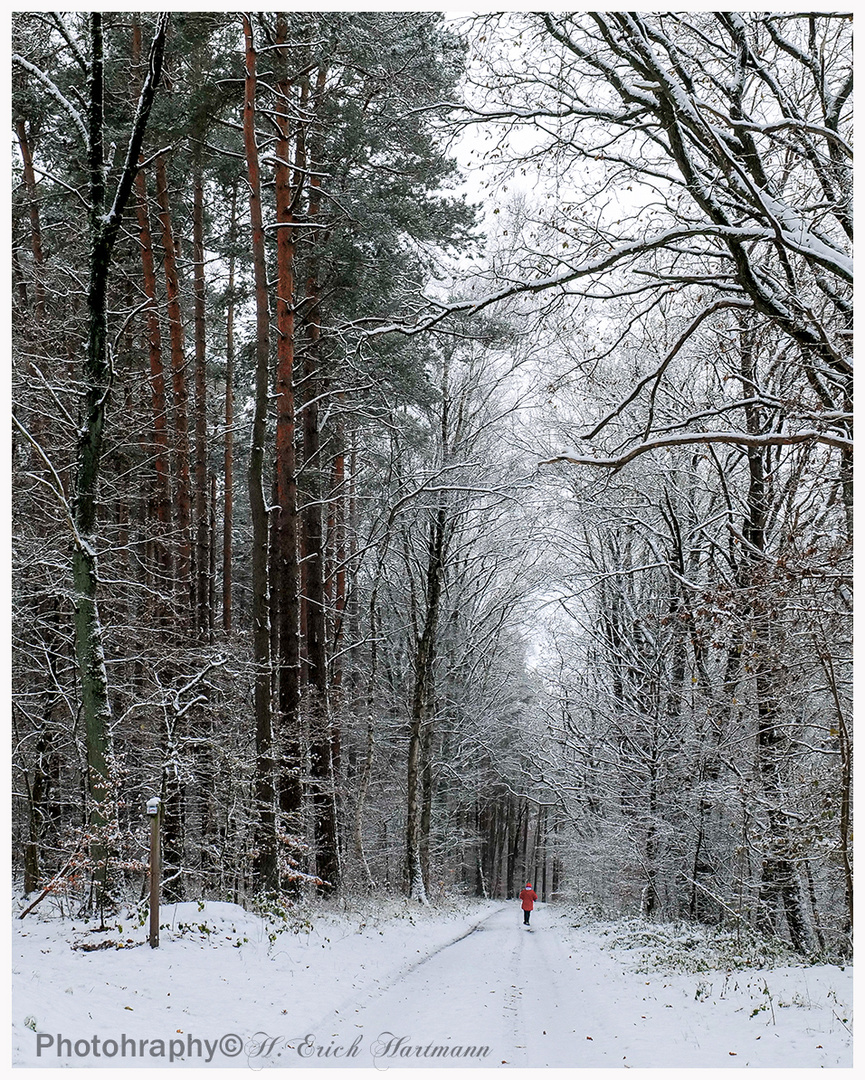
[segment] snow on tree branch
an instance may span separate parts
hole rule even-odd
[[[78,110],[59,89],[46,73],[17,53],[12,53],[12,61],[39,81],[48,92],[70,117],[84,147],[89,146],[89,135],[85,124]]]
[[[650,438],[615,457],[604,457],[580,455],[575,451],[566,451],[538,463],[543,466],[563,462],[578,465],[592,465],[616,471],[643,454],[656,449],[667,449],[677,446],[707,444],[725,444],[743,447],[791,446],[807,443],[818,443],[842,450],[851,451],[853,445],[852,440],[836,434],[814,430],[786,433],[770,433],[763,435],[753,435],[746,432],[727,430],[666,435]]]

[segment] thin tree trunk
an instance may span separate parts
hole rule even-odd
[[[211,471],[210,478],[209,526],[209,558],[208,581],[209,590],[208,599],[208,641],[213,644],[216,621],[216,593],[217,583],[216,572],[217,550],[217,522],[216,518],[217,480],[216,473]]]
[[[415,677],[410,722],[407,770],[406,869],[409,897],[423,903],[427,902],[426,885],[423,874],[421,850],[422,747],[429,725],[433,723],[434,687],[434,670],[438,621],[442,587],[446,522],[447,518],[445,506],[440,506],[430,524],[426,589],[426,609],[423,629],[415,647],[414,671]]]
[[[544,848],[543,844],[544,826],[544,818],[545,810],[539,805],[536,809],[537,816],[536,821],[534,868],[532,880],[535,892],[543,899],[543,889],[541,881],[542,873],[541,869],[544,859]]]
[[[53,738],[49,724],[52,703],[49,699],[42,720],[35,748],[35,762],[32,779],[25,773],[25,781],[27,788],[28,818],[28,839],[25,845],[24,856],[24,892],[25,896],[36,890],[39,884],[42,858],[42,849],[46,796],[49,785],[49,779],[45,765]]]
[[[546,838],[549,834],[550,820],[550,807],[543,807],[543,827],[541,835],[541,889],[540,893],[541,899],[544,903],[548,902],[546,888],[547,877],[550,864],[550,858],[548,846],[546,842]]]
[[[45,292],[41,274],[44,262],[39,204],[30,143],[24,119],[18,118],[15,125],[18,142],[22,158],[24,184],[28,199],[31,228],[31,245],[34,267],[34,293],[35,301],[33,313],[36,322],[42,324],[44,317]]]
[[[757,577],[763,566],[761,556],[765,549],[768,505],[764,448],[750,446],[747,450],[748,474],[747,512],[743,531],[749,546],[743,554],[747,569],[747,584],[754,597],[751,614],[752,658],[757,703],[757,767],[762,782],[768,825],[767,848],[763,860],[760,893],[760,917],[763,930],[772,930],[772,917],[777,901],[781,901],[792,943],[797,952],[807,953],[811,946],[811,935],[806,916],[798,873],[791,854],[790,823],[782,803],[784,798],[781,771],[782,736],[780,732],[777,699],[781,679],[773,664],[773,628]],[[747,393],[757,384],[753,333],[743,320],[740,341],[742,381]],[[744,409],[747,431],[754,434],[763,426],[759,407],[749,402]]]
[[[259,162],[255,131],[256,55],[249,16],[244,13],[245,70],[243,127],[248,176],[256,309],[255,392],[248,484],[253,534],[252,545],[252,592],[253,652],[255,665],[254,710],[256,733],[256,773],[255,794],[257,819],[255,871],[258,887],[264,891],[275,891],[279,885],[276,826],[271,698],[271,672],[268,564],[268,517],[263,488],[266,427],[269,388],[269,316],[266,261],[262,215]]]
[[[234,322],[235,314],[235,256],[234,245],[236,237],[237,215],[237,183],[232,187],[230,222],[230,243],[228,291],[226,322],[226,364],[224,416],[225,422],[223,535],[222,626],[225,634],[230,635],[232,627],[233,482],[234,367],[235,363]]]
[[[174,422],[175,500],[177,511],[177,528],[179,536],[178,556],[176,565],[180,594],[185,607],[191,607],[192,594],[190,530],[191,526],[191,489],[189,456],[188,399],[182,317],[179,297],[180,289],[177,267],[176,246],[172,228],[168,193],[166,163],[163,154],[156,160],[156,193],[161,228],[170,340]]]
[[[157,533],[155,541],[157,565],[167,584],[171,579],[172,567],[171,550],[167,540],[171,524],[171,489],[169,444],[166,413],[166,391],[162,353],[161,333],[157,302],[157,288],[152,239],[149,222],[145,172],[139,168],[136,177],[136,204],[142,265],[144,293],[150,302],[146,314],[151,396],[153,458],[155,475],[155,487],[153,499],[153,510],[157,525]]]
[[[657,864],[658,842],[657,831],[658,765],[656,748],[653,744],[650,751],[648,786],[648,820],[645,844],[645,880],[641,900],[641,915],[645,918],[650,918],[657,913],[659,898],[657,883]]]
[[[163,763],[160,790],[160,797],[163,803],[162,848],[163,880],[163,893],[166,901],[177,902],[184,900],[184,831],[185,787],[181,775],[178,741],[179,713],[167,705],[166,710],[162,752]]]
[[[356,784],[356,797],[353,824],[353,842],[355,858],[362,871],[365,883],[370,889],[373,885],[373,879],[366,856],[363,839],[363,828],[365,807],[371,781],[375,752],[375,731],[374,718],[375,696],[374,692],[377,662],[376,617],[373,605],[370,611],[370,662],[366,706],[366,722],[364,762]]]
[[[477,878],[476,895],[485,899],[489,899],[489,891],[487,883],[487,878],[484,871],[484,857],[486,845],[485,841],[484,814],[479,805],[476,801],[476,829],[477,839],[476,862]]]
[[[378,657],[378,589],[391,534],[387,532],[379,550],[377,565],[369,600],[369,630],[370,650],[366,697],[366,742],[364,762],[358,783],[353,828],[355,856],[364,873],[366,884],[372,888],[373,881],[364,848],[363,837],[363,826],[365,806],[371,780],[375,750],[375,698]]]
[[[344,426],[340,420],[335,434],[336,448],[333,463],[327,534],[327,546],[330,553],[327,596],[329,609],[332,613],[331,654],[331,683],[334,715],[341,718],[344,714],[344,693],[343,682],[344,660],[342,649],[345,631],[346,601],[346,512]],[[333,726],[332,750],[334,775],[338,786],[342,774],[340,721],[336,721]],[[338,398],[341,403],[344,395],[340,392]]]
[[[852,742],[847,717],[841,704],[831,657],[831,653],[827,650],[822,660],[827,673],[837,712],[840,755],[841,759],[840,786],[839,840],[845,887],[845,919],[843,929],[845,939],[845,952],[852,948],[852,940],[854,920],[854,901],[851,842]]]
[[[275,116],[277,130],[275,181],[277,228],[277,279],[276,320],[277,329],[275,501],[278,508],[273,521],[273,586],[276,645],[278,653],[278,692],[277,703],[282,756],[279,784],[279,804],[290,832],[303,836],[302,808],[303,800],[304,742],[300,709],[301,695],[300,624],[300,577],[298,543],[298,510],[294,376],[296,337],[295,300],[295,261],[297,245],[295,213],[303,186],[306,160],[304,121],[296,122],[294,185],[290,174],[290,128],[289,103],[292,88],[285,73],[286,59],[279,50],[276,55],[281,71]],[[281,13],[277,20],[277,44],[286,44],[288,34],[286,17]],[[302,76],[299,99],[301,116],[307,106],[309,77]]]
[[[306,393],[303,428],[304,470],[304,505],[301,512],[302,534],[302,591],[305,602],[306,685],[309,689],[308,706],[310,729],[310,774],[314,815],[314,830],[318,875],[334,887],[338,883],[339,870],[333,778],[333,753],[327,666],[327,639],[323,565],[324,543],[321,513],[321,450],[317,398],[319,385],[316,361],[320,336],[317,280],[311,275],[307,284],[307,297],[310,301],[307,326],[309,337],[304,367]]]
[[[435,713],[435,700],[433,699],[428,708],[429,719],[422,733],[420,757],[421,804],[420,837],[421,862],[423,877],[427,884],[430,880],[430,848],[432,825],[432,811],[435,780],[433,765],[433,749],[435,733],[434,717]],[[434,685],[429,689],[434,693]]]
[[[199,637],[207,638],[211,621],[209,609],[210,592],[209,581],[209,521],[207,501],[207,402],[204,243],[204,197],[202,168],[199,151],[195,156],[193,184],[193,235],[195,359],[194,380],[195,397],[194,404],[195,484],[194,491],[196,543],[195,624]]]
[[[337,886],[340,874],[333,764],[333,733],[328,690],[327,629],[324,578],[324,544],[321,503],[323,492],[318,396],[321,388],[321,302],[318,262],[314,243],[308,263],[305,319],[307,340],[304,357],[303,462],[305,490],[301,521],[301,589],[305,603],[306,683],[309,689],[308,706],[310,729],[310,775],[314,821],[313,831],[318,876],[333,888]],[[321,133],[319,129],[310,157],[308,217],[313,224],[321,210]],[[320,65],[316,82],[315,107],[319,125],[327,70]]]
[[[145,321],[149,363],[150,403],[152,419],[152,439],[148,449],[153,461],[155,481],[148,514],[156,523],[155,535],[152,541],[154,560],[162,587],[170,590],[172,579],[172,555],[169,539],[171,524],[171,496],[170,451],[167,425],[166,392],[154,251],[149,213],[146,174],[140,167],[135,174],[135,199],[142,267],[143,290],[149,302]],[[137,14],[133,20],[132,47],[133,68],[137,73],[140,69],[141,49],[141,25]],[[166,613],[162,604],[157,604],[159,616],[163,619]]]
[[[523,816],[527,809],[527,805],[523,800],[518,800],[513,807],[509,816],[510,824],[510,831],[508,853],[506,889],[508,898],[513,898],[517,896],[520,890],[516,888],[516,872],[519,848],[519,840]]]

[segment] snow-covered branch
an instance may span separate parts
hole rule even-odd
[[[563,452],[538,463],[543,466],[563,462],[578,465],[592,465],[617,471],[634,459],[652,450],[667,449],[677,446],[707,444],[724,444],[742,447],[792,446],[807,443],[815,443],[829,446],[835,449],[850,451],[853,445],[852,440],[833,433],[814,430],[788,433],[770,433],[759,435],[730,430],[726,431],[709,431],[658,436],[644,441],[615,457],[601,457],[581,455],[570,451]]]
[[[39,81],[42,85],[69,116],[85,148],[89,146],[89,135],[85,123],[78,110],[60,90],[48,75],[25,58],[16,53],[12,53],[12,61]]]

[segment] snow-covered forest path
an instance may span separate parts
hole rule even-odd
[[[436,949],[365,1002],[355,1002],[327,1016],[319,1026],[318,1043],[350,1046],[359,1034],[379,1065],[443,1064],[443,1057],[433,1047],[489,1048],[489,1053],[460,1057],[460,1064],[483,1066],[544,1064],[565,1066],[578,1064],[587,1037],[574,1029],[568,984],[573,957],[564,941],[553,933],[544,909],[534,911],[535,926],[526,931],[518,905],[511,903],[494,911],[453,942]],[[357,1066],[357,1060],[321,1058],[321,1064]],[[542,1040],[547,1039],[551,1053],[546,1053]],[[538,1063],[539,1050],[545,1059]]]
[[[165,906],[161,947],[147,949],[145,927],[127,920],[101,931],[79,919],[61,919],[44,909],[13,925],[13,1064],[27,1067],[242,1067],[261,1068],[548,1067],[851,1067],[852,970],[831,966],[746,967],[719,957],[698,929],[631,920],[598,923],[567,904],[539,905],[526,932],[517,902],[465,901],[442,910],[377,898],[349,911],[315,910],[283,929],[235,905],[209,901]]]
[[[314,1026],[301,1050],[310,1066],[387,1068],[412,1066],[513,1067],[682,1067],[705,1068],[835,1064],[848,1035],[827,1009],[829,1026],[838,1030],[811,1039],[797,1023],[777,1025],[790,1002],[780,1002],[774,1020],[766,1006],[768,985],[748,972],[734,979],[717,973],[694,986],[694,977],[636,973],[623,968],[620,958],[603,949],[596,930],[589,926],[575,938],[569,915],[556,906],[540,905],[533,914],[531,931],[525,930],[517,903],[500,906],[455,940],[434,949],[407,970],[362,998],[349,997]],[[713,1000],[712,983],[724,988],[721,1001]]]

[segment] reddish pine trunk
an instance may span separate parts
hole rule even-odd
[[[152,441],[146,448],[153,460],[155,476],[154,488],[148,511],[149,519],[157,521],[153,543],[155,562],[162,579],[161,585],[167,587],[172,578],[172,558],[168,538],[171,527],[171,498],[170,453],[166,412],[166,394],[153,243],[149,217],[146,173],[139,167],[134,180],[136,210],[142,263],[143,290],[149,302],[146,314],[146,331],[148,346],[151,395]],[[140,93],[142,44],[140,21],[136,15],[133,20],[132,47],[133,69],[140,74],[136,81]]]
[[[171,556],[167,541],[171,520],[171,486],[169,468],[169,447],[166,416],[166,392],[162,354],[161,334],[157,303],[157,287],[152,239],[149,222],[145,173],[139,169],[135,180],[137,213],[141,254],[144,292],[150,302],[146,316],[147,337],[148,341],[153,432],[153,455],[155,474],[154,515],[158,524],[158,533],[156,544],[158,566],[169,579],[171,571]]]
[[[216,516],[216,506],[217,482],[216,473],[212,472],[210,478],[209,523],[208,531],[209,541],[208,554],[209,558],[208,567],[208,639],[212,643],[215,629],[216,595],[216,558],[217,548],[216,533],[217,529]]]
[[[232,562],[233,496],[233,416],[234,410],[233,387],[235,351],[234,340],[234,308],[235,258],[233,244],[236,228],[237,185],[232,192],[230,231],[232,247],[229,259],[228,300],[226,323],[226,364],[225,409],[224,482],[222,615],[223,632],[230,635],[232,623]]]
[[[318,404],[315,400],[319,391],[317,358],[320,339],[318,286],[316,277],[311,276],[307,281],[308,320],[307,324],[308,340],[304,361],[304,377],[306,396],[303,413],[304,495],[301,517],[301,553],[303,608],[305,643],[305,682],[308,688],[308,710],[311,736],[310,763],[315,820],[314,829],[318,874],[332,885],[337,885],[338,867],[333,780],[332,735],[328,703],[326,610],[323,565],[324,550],[321,507],[321,453]]]
[[[326,612],[324,580],[324,543],[321,508],[322,490],[318,396],[320,392],[321,302],[316,253],[313,248],[306,283],[306,318],[307,346],[304,356],[305,398],[303,416],[304,505],[301,515],[301,588],[305,603],[302,612],[306,647],[305,680],[309,689],[310,747],[310,773],[314,813],[314,834],[318,875],[334,887],[339,881],[339,868],[333,762],[333,736],[328,702]],[[320,151],[311,153],[308,216],[312,223],[319,214],[321,205]],[[327,71],[320,66],[316,86],[316,107],[320,111]]]
[[[346,608],[345,491],[345,460],[342,424],[340,422],[336,435],[338,448],[333,460],[331,490],[329,502],[327,535],[328,567],[326,586],[328,607],[332,614],[331,653],[331,687],[333,703],[332,752],[334,776],[339,778],[341,766],[341,747],[339,719],[342,713],[343,701],[343,658],[341,654],[344,637]]]
[[[35,303],[31,318],[37,327],[44,319],[44,289],[41,276],[41,272],[44,259],[42,245],[40,216],[31,150],[24,119],[16,120],[16,131],[23,163],[23,178],[28,200],[31,226],[31,247],[33,258],[33,270]],[[25,275],[13,250],[13,273],[18,285],[18,299],[22,317],[27,324],[31,323]],[[41,446],[45,441],[45,428],[44,417],[37,412],[32,419],[32,434]],[[31,360],[25,359],[26,371],[32,372]]]
[[[157,198],[161,228],[170,337],[175,434],[174,444],[175,456],[175,496],[180,540],[177,566],[180,589],[189,590],[191,581],[191,556],[190,541],[191,507],[189,455],[188,410],[182,318],[179,299],[179,281],[177,269],[176,248],[172,230],[168,194],[166,169],[164,157],[160,155],[156,163]]]
[[[37,322],[42,322],[44,315],[44,288],[41,278],[41,271],[44,260],[42,244],[40,215],[36,187],[36,181],[31,150],[24,119],[20,117],[16,122],[16,131],[23,164],[23,174],[25,189],[27,193],[31,226],[31,246],[34,264],[34,288],[35,300],[34,315]]]
[[[207,498],[207,431],[206,364],[203,182],[200,163],[197,159],[194,180],[193,215],[194,315],[195,351],[194,404],[195,446],[195,483],[194,490],[196,537],[195,578],[195,621],[198,634],[203,637],[208,634],[211,621],[210,611],[209,554],[210,543]]]
[[[278,889],[279,880],[277,856],[271,700],[271,670],[268,579],[268,516],[262,487],[269,385],[269,316],[266,263],[261,201],[260,174],[255,129],[256,56],[249,17],[244,14],[245,66],[243,129],[248,178],[256,307],[255,393],[252,438],[248,479],[253,536],[252,551],[252,591],[253,649],[256,668],[254,688],[254,707],[257,761],[255,791],[257,814],[255,871],[259,887],[269,892]]]
[[[290,127],[288,108],[292,87],[284,73],[278,87],[276,118],[277,129],[275,183],[277,230],[277,297],[276,304],[277,342],[275,501],[279,508],[274,519],[273,572],[275,602],[277,606],[276,644],[279,660],[278,705],[284,764],[280,785],[280,807],[286,815],[298,816],[302,806],[302,738],[300,714],[300,654],[297,477],[295,438],[294,362],[295,358],[295,263],[297,240],[295,210],[303,182],[305,159],[304,125],[296,124],[294,187],[289,169]],[[277,42],[282,45],[287,40],[287,23],[281,14],[277,24]],[[300,101],[301,110],[306,107],[308,80],[305,76],[301,84]],[[300,832],[300,821],[293,821],[292,830]],[[280,53],[277,59],[284,69],[285,61]]]

